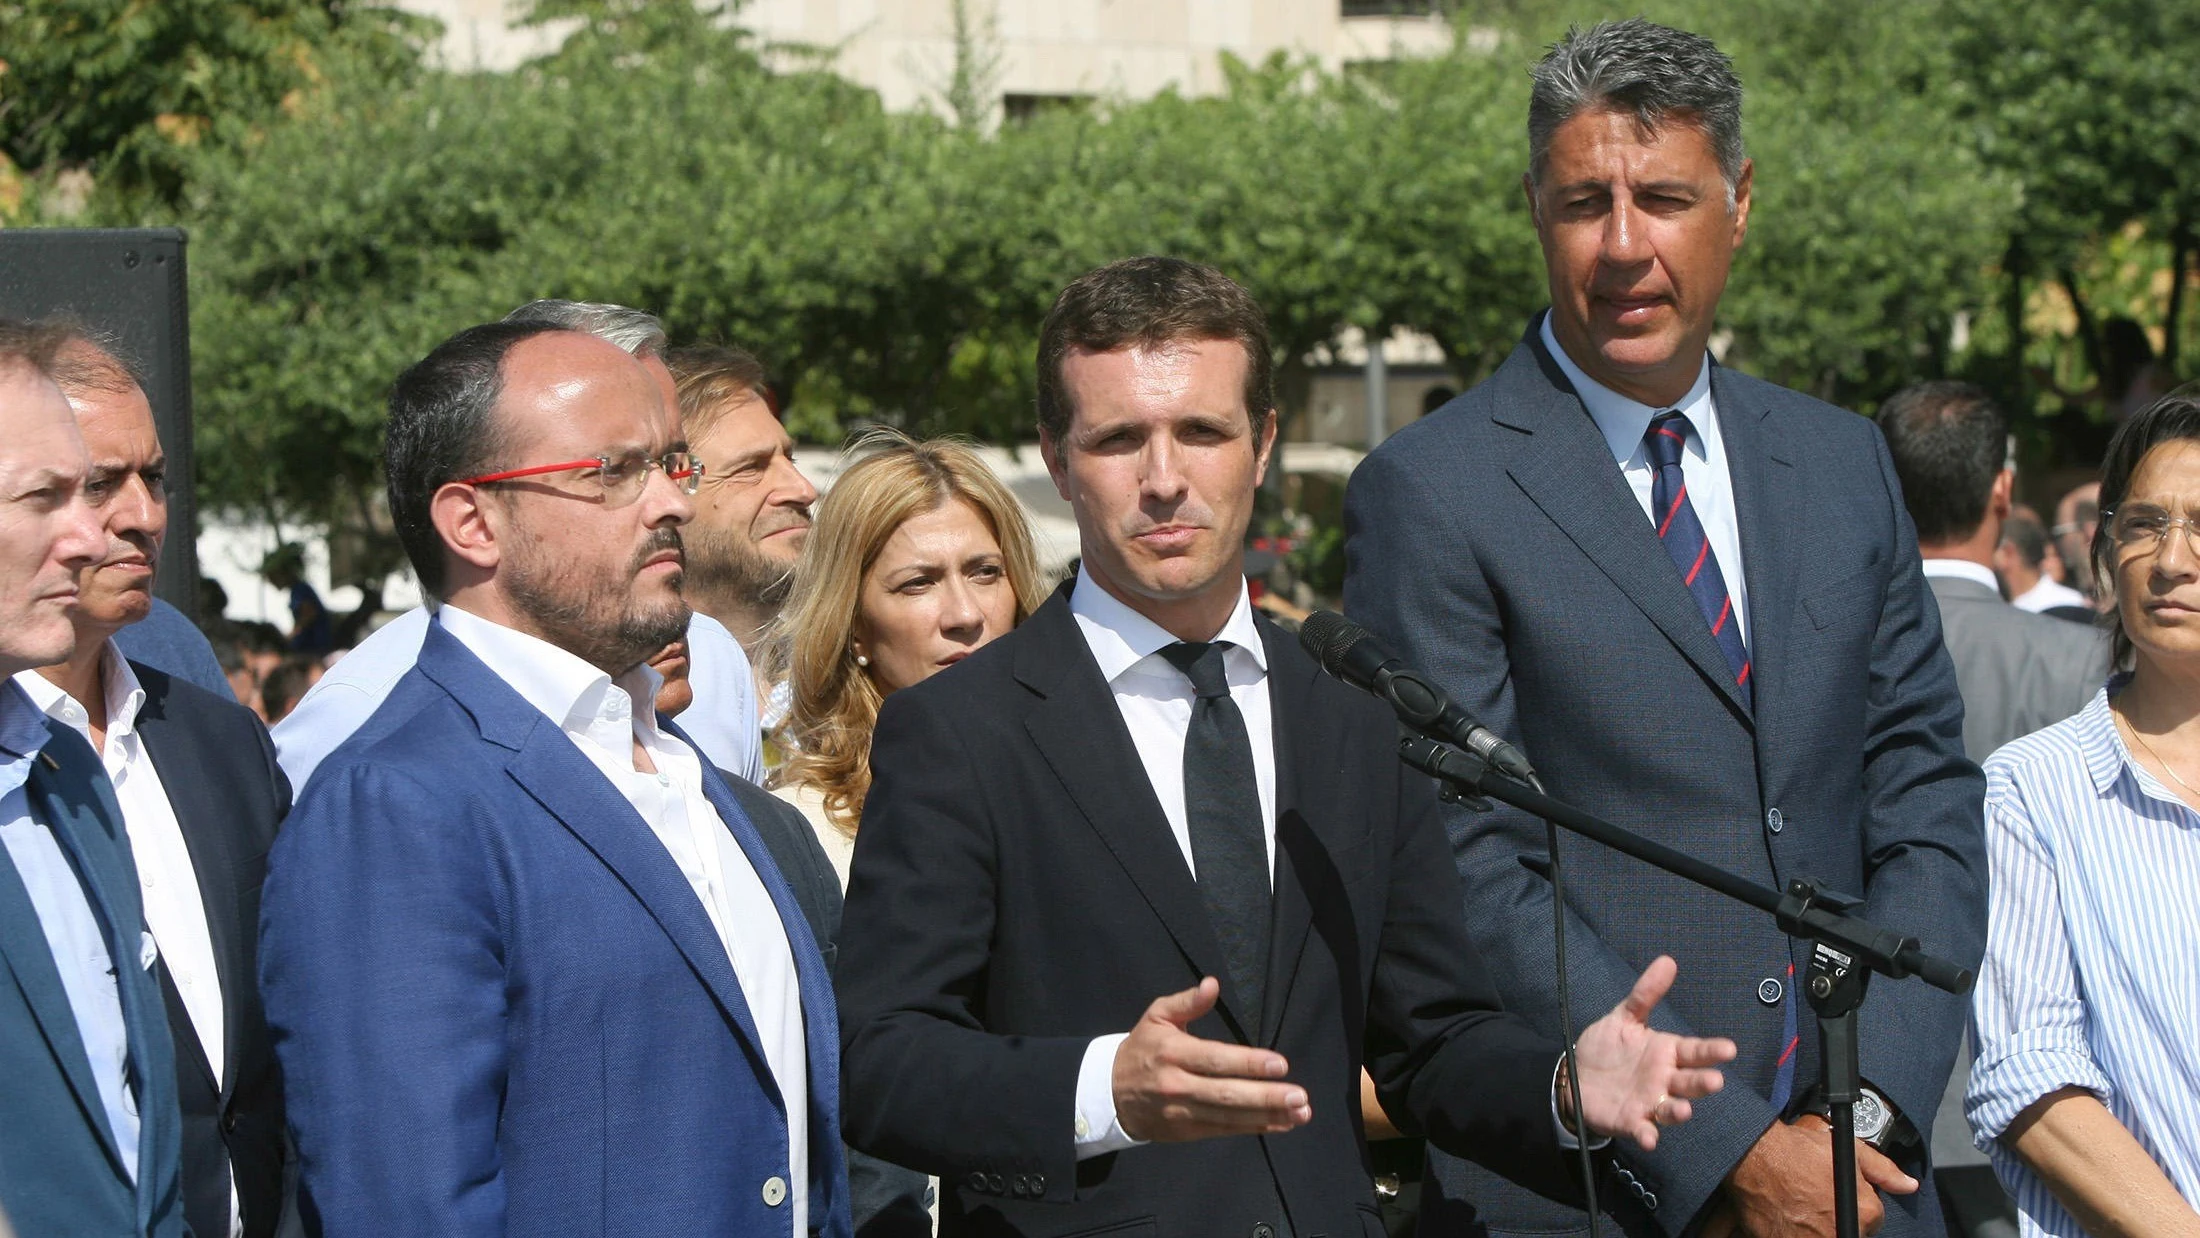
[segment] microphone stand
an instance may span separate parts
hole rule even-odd
[[[1853,1111],[1860,1089],[1857,1014],[1873,971],[1897,980],[1914,976],[1951,994],[1967,994],[1975,978],[1970,970],[1924,952],[1917,939],[1900,936],[1847,913],[1862,904],[1862,900],[1827,889],[1808,878],[1792,879],[1783,894],[1581,811],[1505,774],[1476,753],[1420,737],[1407,737],[1399,743],[1402,761],[1432,776],[1470,804],[1476,796],[1501,801],[1672,874],[1770,914],[1784,933],[1813,942],[1812,958],[1803,989],[1816,1017],[1822,1037],[1821,1080],[1831,1111],[1837,1232],[1845,1238],[1859,1238]],[[1523,864],[1540,872],[1543,862],[1524,857]]]

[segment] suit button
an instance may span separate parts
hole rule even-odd
[[[1035,1174],[1030,1176],[1030,1194],[1034,1197],[1042,1197],[1046,1191],[1046,1180],[1043,1174]]]
[[[997,1194],[1005,1192],[1007,1188],[1004,1177],[999,1174],[988,1174],[987,1179],[987,1186],[990,1192]]]
[[[787,1185],[784,1179],[775,1175],[767,1179],[762,1186],[761,1195],[763,1202],[769,1207],[777,1207],[786,1199]]]
[[[237,1116],[233,1111],[224,1115],[222,1119],[222,1128],[225,1133],[233,1133],[237,1130],[238,1121]]]
[[[1255,1225],[1251,1232],[1252,1238],[1274,1238],[1275,1231],[1269,1223],[1262,1222]]]
[[[1784,827],[1784,813],[1777,807],[1773,807],[1766,813],[1766,824],[1771,833],[1776,834],[1781,833]]]
[[[1642,1197],[1641,1201],[1646,1210],[1653,1212],[1657,1211],[1658,1203],[1658,1198],[1655,1193],[1645,1193]]]
[[[1769,977],[1760,981],[1757,987],[1757,996],[1761,1003],[1768,1006],[1775,1006],[1781,1003],[1784,993],[1784,987],[1779,979]]]
[[[978,1192],[987,1192],[987,1176],[981,1171],[973,1171],[966,1177],[966,1185],[972,1190]]]

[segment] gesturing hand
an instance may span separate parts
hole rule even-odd
[[[1219,981],[1207,976],[1194,988],[1157,998],[1118,1048],[1113,1062],[1112,1085],[1118,1123],[1129,1137],[1148,1141],[1184,1141],[1230,1135],[1282,1133],[1308,1123],[1313,1114],[1304,1088],[1282,1081],[1289,1069],[1285,1057],[1272,1051],[1201,1039],[1188,1033],[1186,1027],[1212,1009],[1219,997]]]
[[[1677,975],[1677,963],[1662,955],[1639,977],[1627,999],[1585,1030],[1575,1046],[1588,1127],[1597,1134],[1629,1137],[1647,1151],[1656,1147],[1659,1127],[1686,1121],[1693,1113],[1689,1100],[1716,1092],[1723,1086],[1723,1073],[1711,1067],[1734,1058],[1737,1046],[1729,1039],[1683,1037],[1651,1029],[1646,1021]],[[1560,1088],[1561,1112],[1570,1116],[1573,1101],[1567,1089]]]

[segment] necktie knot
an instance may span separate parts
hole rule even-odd
[[[1229,697],[1229,687],[1223,654],[1229,646],[1228,642],[1180,642],[1160,650],[1163,657],[1185,674],[1192,684],[1197,698],[1204,700]]]
[[[1653,467],[1662,468],[1678,466],[1692,426],[1686,415],[1676,410],[1669,410],[1659,414],[1652,419],[1645,434],[1645,445],[1648,458]]]

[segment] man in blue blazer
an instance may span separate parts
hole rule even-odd
[[[179,1176],[181,1127],[170,1038],[159,989],[148,969],[157,963],[140,908],[138,882],[122,820],[97,759],[76,733],[48,722],[13,681],[0,684],[0,1064],[0,1210],[20,1233],[45,1238],[181,1238],[186,1232]],[[0,674],[9,675],[66,658],[74,639],[69,613],[80,573],[102,556],[107,542],[84,492],[89,459],[67,403],[49,376],[60,333],[0,320]]]
[[[1373,452],[1348,487],[1346,607],[1489,726],[1519,743],[1557,796],[1767,886],[1805,875],[1865,899],[1862,914],[1967,964],[1983,949],[1982,781],[1961,750],[1962,707],[1895,474],[1877,430],[1863,418],[1715,365],[1706,350],[1731,259],[1747,231],[1752,173],[1740,140],[1740,87],[1724,54],[1699,37],[1636,20],[1570,32],[1535,70],[1526,191],[1546,260],[1552,306],[1490,379]],[[1670,1030],[1717,1027],[1740,1044],[1727,1087],[1651,1153],[1623,1147],[1605,1205],[1629,1234],[1746,1233],[1762,1238],[1831,1233],[1831,1146],[1814,1094],[1820,1046],[1794,980],[1809,954],[1760,913],[1584,843],[1565,844],[1568,959],[1576,1011],[1602,1011],[1659,952],[1677,957],[1681,976],[1657,1021]],[[1862,1008],[1862,1214],[1891,1234],[1937,1234],[1942,1222],[1924,1177],[1923,1146],[1963,1028],[1962,999],[1912,983],[1879,982]],[[1517,862],[1545,849],[1543,825],[1518,812],[1449,810],[1449,826],[1474,932],[1507,1006],[1549,1031],[1558,1024],[1550,886]],[[1436,1156],[1423,1221],[1457,1233],[1471,1211],[1492,1233],[1581,1233],[1587,1218],[1460,1162]]]
[[[837,1028],[824,957],[769,849],[726,781],[650,705],[659,682],[644,660],[686,629],[680,534],[699,473],[680,436],[678,416],[640,361],[602,339],[537,323],[496,323],[461,331],[400,377],[391,394],[386,462],[392,514],[422,586],[442,602],[417,661],[376,714],[320,766],[275,847],[263,901],[261,975],[303,1170],[301,1205],[309,1231],[342,1238],[681,1234],[847,1238],[850,1226],[838,1122]]]

